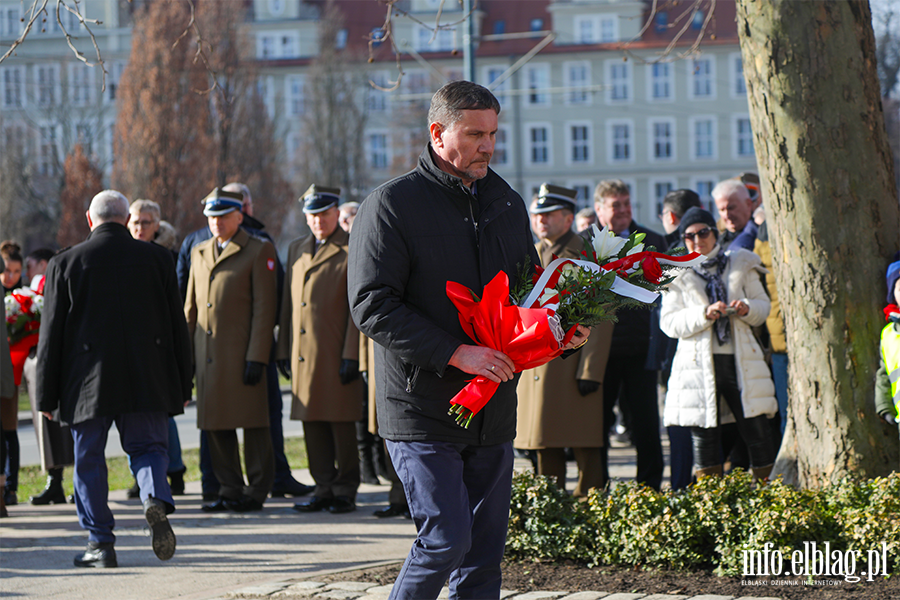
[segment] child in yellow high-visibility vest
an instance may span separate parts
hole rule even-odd
[[[881,419],[888,424],[897,425],[900,406],[900,260],[889,265],[886,276],[888,295],[887,299],[888,305],[884,310],[885,317],[888,322],[881,332],[880,359],[879,369],[876,373],[875,398],[876,411]]]

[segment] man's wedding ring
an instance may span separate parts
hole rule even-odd
[[[491,365],[489,370],[492,372],[496,371],[495,370],[495,365]]]

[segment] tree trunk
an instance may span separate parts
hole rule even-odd
[[[782,301],[790,359],[790,397],[787,427],[774,473],[809,488],[850,475],[868,477],[885,474],[898,467],[898,430],[882,425],[874,411],[874,375],[879,363],[879,340],[884,321],[881,309],[886,303],[885,270],[900,247],[900,215],[875,66],[875,44],[869,7],[866,1],[799,2],[790,0],[737,0],[737,19],[758,161],[761,171],[779,295]]]

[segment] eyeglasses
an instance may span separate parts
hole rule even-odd
[[[706,227],[694,233],[685,233],[682,238],[686,241],[688,240],[695,241],[695,239],[707,239],[713,231],[713,229]]]

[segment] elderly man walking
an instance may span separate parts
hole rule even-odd
[[[86,551],[74,559],[79,567],[117,567],[113,532],[114,520],[107,503],[108,485],[104,452],[110,427],[115,421],[124,450],[131,456],[131,467],[138,483],[155,553],[163,561],[174,555],[176,540],[166,516],[175,509],[167,478],[167,418],[180,413],[191,396],[190,346],[171,254],[164,248],[134,240],[125,226],[129,217],[128,201],[121,193],[107,189],[93,198],[87,216],[91,232],[86,241],[56,255],[48,264],[44,291],[45,301],[37,357],[37,395],[39,408],[48,419],[59,408],[59,420],[70,425],[75,445],[74,483],[77,512],[81,526],[90,532]]]

